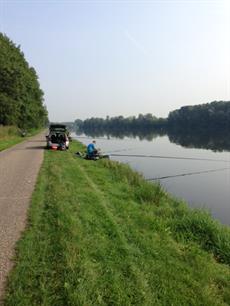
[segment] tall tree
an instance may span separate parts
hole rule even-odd
[[[37,128],[45,125],[48,120],[48,114],[46,108],[43,103],[43,93],[40,87],[37,74],[34,68],[30,67],[27,61],[25,60],[24,55],[20,49],[20,46],[16,46],[6,35],[0,33],[0,124],[5,125],[15,125],[22,128]]]

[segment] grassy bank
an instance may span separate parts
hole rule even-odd
[[[36,134],[41,131],[43,130],[41,129],[32,129],[28,131],[26,136],[24,137],[23,138],[20,131],[17,127],[13,126],[0,126],[0,151],[1,151],[10,147],[20,142],[21,142],[27,138]]]
[[[33,197],[29,215],[28,227],[18,245],[15,268],[10,276],[5,305],[143,305],[230,305],[230,230],[216,222],[207,214],[196,210],[192,211],[183,203],[168,196],[160,187],[146,182],[136,173],[130,170],[128,166],[106,160],[96,161],[88,161],[75,157],[73,153],[82,149],[81,145],[74,142],[68,152],[47,151]]]

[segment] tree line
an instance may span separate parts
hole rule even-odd
[[[167,124],[169,127],[186,129],[190,130],[223,130],[230,129],[230,101],[214,101],[214,102],[198,105],[181,107],[180,109],[170,112],[167,120]]]
[[[48,121],[48,113],[43,101],[43,92],[40,87],[37,74],[34,68],[29,66],[28,62],[26,61],[23,53],[20,49],[20,46],[16,46],[7,36],[0,32],[0,125],[14,125],[20,128],[24,128],[28,129],[33,128],[38,128],[46,125]]]
[[[149,113],[145,115],[139,114],[136,118],[135,116],[127,117],[120,116],[112,117],[107,116],[106,119],[93,117],[85,120],[76,119],[74,123],[77,130],[85,132],[97,132],[101,133],[104,132],[112,134],[115,132],[126,133],[130,131],[152,131],[156,130],[160,131],[179,130],[183,131],[187,130],[194,131],[226,130],[230,130],[230,101],[213,101],[215,102],[192,106],[184,106],[179,109],[170,112],[167,118],[158,118]]]
[[[75,126],[78,130],[87,131],[91,131],[95,130],[99,131],[107,131],[112,133],[115,131],[123,132],[134,131],[144,130],[159,129],[164,127],[166,123],[166,120],[162,118],[158,118],[149,113],[145,115],[141,114],[135,118],[135,116],[127,117],[120,116],[112,117],[107,116],[106,119],[100,118],[92,118],[84,120],[76,119],[75,122]]]

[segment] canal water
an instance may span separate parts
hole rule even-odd
[[[230,224],[230,152],[227,140],[221,140],[219,136],[214,140],[211,138],[197,139],[193,137],[187,138],[165,135],[137,136],[130,137],[118,135],[120,137],[110,136],[104,136],[96,137],[92,135],[80,135],[74,134],[74,138],[86,145],[94,139],[96,140],[96,147],[101,149],[103,153],[110,154],[110,159],[129,164],[131,168],[143,174],[145,178],[151,181],[159,181],[165,190],[177,197],[186,200],[192,208],[203,208],[209,211],[213,217],[225,224]]]

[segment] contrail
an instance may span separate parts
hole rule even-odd
[[[139,42],[130,34],[128,30],[125,30],[124,32],[125,36],[139,51],[146,56],[148,56],[152,54]]]

